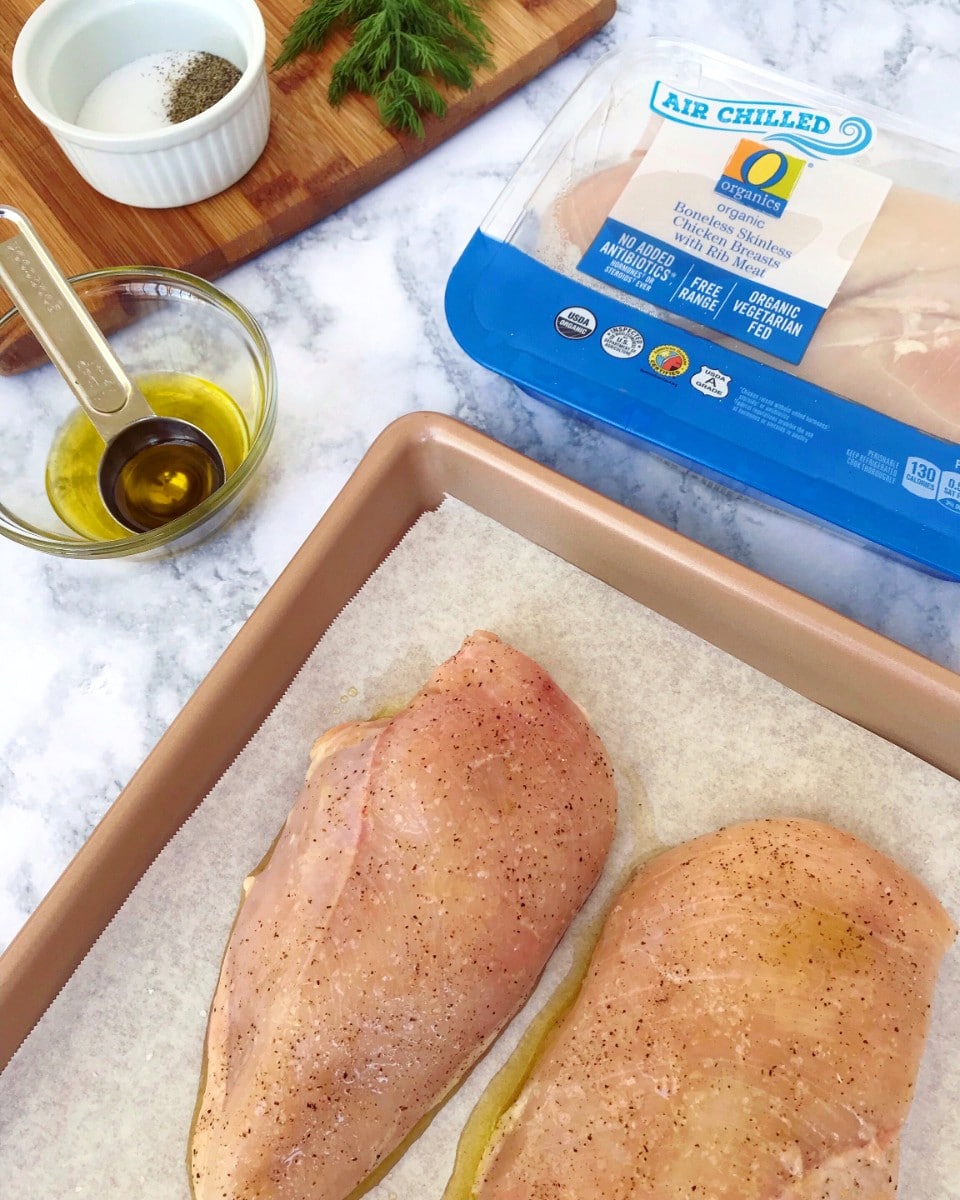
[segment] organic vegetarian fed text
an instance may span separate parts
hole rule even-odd
[[[352,90],[375,98],[383,125],[423,137],[423,115],[445,116],[447,105],[438,85],[447,84],[465,91],[472,87],[476,70],[490,63],[490,34],[477,6],[469,0],[315,0],[295,20],[273,67],[282,67],[305,51],[319,50],[335,30],[353,31],[353,45],[334,65],[327,95],[335,106]]]
[[[614,784],[603,746],[579,709],[535,662],[491,634],[477,633],[432,674],[421,691],[396,716],[333,727],[314,744],[305,786],[266,860],[243,884],[243,899],[225,954],[210,1014],[200,1094],[190,1143],[189,1170],[196,1200],[239,1200],[261,1195],[276,1200],[343,1200],[410,1138],[528,998],[557,942],[595,884],[611,843],[617,811]]]

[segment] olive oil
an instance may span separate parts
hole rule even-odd
[[[106,446],[87,416],[80,408],[72,413],[57,432],[46,465],[46,488],[49,499],[58,515],[74,532],[93,540],[117,540],[131,534],[108,513],[98,490],[98,469]],[[190,446],[174,443],[150,448],[135,456],[125,467],[120,478],[126,509],[154,528],[194,508],[211,490],[208,475],[210,465],[205,455]],[[136,382],[156,414],[183,419],[198,427],[212,439],[222,457],[227,478],[238,468],[250,449],[250,435],[244,416],[233,399],[220,387],[199,377],[175,372],[160,372],[136,377]]]
[[[453,1169],[441,1200],[472,1200],[485,1157],[493,1142],[499,1123],[518,1097],[549,1040],[577,999],[588,969],[591,956],[601,931],[601,920],[598,916],[583,930],[575,941],[573,961],[566,975],[524,1032],[508,1059],[490,1081],[461,1130]]]
[[[178,442],[166,442],[145,447],[126,462],[119,472],[114,497],[118,512],[132,529],[155,529],[190,511],[208,497],[217,488],[218,474],[208,453],[200,445]]]

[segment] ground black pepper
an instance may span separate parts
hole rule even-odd
[[[180,72],[170,79],[168,92],[165,99],[165,114],[170,123],[179,123],[201,113],[224,97],[237,83],[241,75],[240,70],[226,59],[206,51],[201,51],[191,57]]]

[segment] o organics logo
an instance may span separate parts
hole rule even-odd
[[[747,139],[741,139],[728,160],[714,190],[724,196],[774,217],[782,216],[807,161],[785,153],[766,144]]]
[[[680,348],[674,345],[665,344],[655,348],[650,352],[648,361],[652,369],[661,376],[676,378],[686,372],[690,364],[689,356]]]

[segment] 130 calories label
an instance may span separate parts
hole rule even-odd
[[[760,135],[743,136],[666,121],[581,261],[580,270],[675,314],[730,335],[747,344],[794,364],[800,361],[822,315],[835,296],[889,190],[891,181],[845,162],[809,160],[760,140]]]
[[[924,458],[908,457],[901,482],[904,488],[920,498],[935,500],[950,511],[960,513],[960,471],[943,470],[936,464]],[[960,459],[956,464],[960,467]]]

